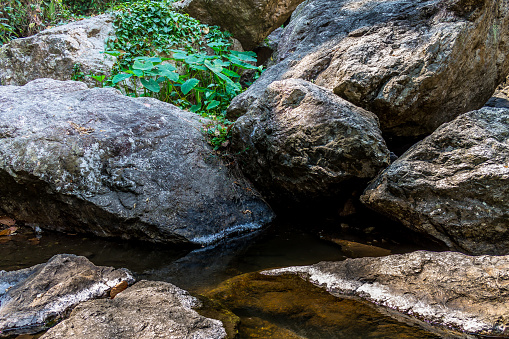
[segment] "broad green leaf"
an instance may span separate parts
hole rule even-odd
[[[145,71],[150,70],[153,68],[154,68],[154,64],[150,61],[135,60],[135,61],[132,67],[134,69]]]
[[[205,60],[204,65],[213,72],[217,74],[217,73],[221,73],[221,72],[223,69],[224,68],[220,65],[215,64],[217,63],[213,63],[208,60]]]
[[[132,71],[135,76],[139,77],[143,77],[144,75],[143,71],[142,70],[134,69]]]
[[[225,69],[222,70],[222,73],[229,77],[239,77],[241,76],[237,73],[231,70],[225,68]]]
[[[198,85],[199,81],[198,79],[192,78],[190,79],[189,79],[185,82],[182,84],[181,89],[183,94],[186,95],[196,86]]]
[[[252,65],[241,60],[235,56],[233,55],[227,55],[226,58],[228,58],[234,65],[244,69],[258,69],[258,67]]]
[[[177,68],[172,65],[167,63],[166,64],[162,64],[157,66],[157,68],[161,71],[175,71],[176,69]]]
[[[113,77],[112,82],[114,84],[116,84],[131,77],[133,75],[129,74],[118,74]]]
[[[199,65],[190,65],[190,69],[196,70],[207,71],[207,67]]]
[[[207,106],[206,109],[209,110],[217,107],[218,105],[219,107],[220,102],[216,100],[211,101]]]
[[[257,56],[255,52],[249,51],[242,52],[238,51],[231,51],[231,55],[232,54],[239,58],[240,60],[245,61],[253,62],[257,62]]]
[[[141,81],[142,85],[149,90],[157,93],[160,91],[160,87],[159,83],[152,79],[143,79],[142,77]]]
[[[124,53],[120,52],[121,51],[111,51],[107,50],[103,52],[105,53],[103,54],[106,54],[116,57]]]
[[[161,72],[160,75],[165,77],[170,81],[175,82],[179,80],[179,74],[174,72],[168,72],[164,71],[166,72]]]
[[[197,105],[193,105],[190,107],[190,111],[194,113],[195,113],[201,109],[201,104],[195,104]]]

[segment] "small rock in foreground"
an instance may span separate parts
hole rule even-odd
[[[220,321],[201,316],[192,309],[200,306],[200,302],[185,291],[169,283],[163,282],[140,281],[126,290],[120,293],[113,299],[96,300],[83,303],[74,309],[70,317],[48,331],[41,339],[57,339],[64,338],[87,339],[120,338],[138,338],[151,339],[155,338],[176,339],[186,338],[193,339],[218,339],[226,337],[226,331]]]
[[[66,254],[61,254],[53,257],[46,263],[15,271],[0,271],[0,336],[28,333],[35,333],[48,328],[56,321],[67,315],[70,310],[81,302],[107,296],[107,292],[121,282],[126,281],[129,285],[135,281],[129,270],[94,265],[85,257]]]

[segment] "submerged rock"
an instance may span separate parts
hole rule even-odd
[[[241,42],[244,49],[250,50],[255,47],[274,30],[282,25],[290,16],[294,10],[303,0],[216,0],[212,3],[207,0],[182,0],[173,4],[174,7],[207,24],[212,25],[217,25],[228,31]]]
[[[509,109],[484,108],[462,115],[451,122],[442,126],[431,135],[410,149],[381,174],[366,190],[361,199],[367,206],[394,219],[398,220],[411,229],[431,236],[445,243],[449,248],[476,254],[509,254],[509,230],[507,223],[509,216],[509,128]]]
[[[109,75],[115,61],[109,56],[104,54],[106,39],[113,34],[113,17],[105,14],[45,30],[31,37],[15,39],[0,48],[0,85],[24,85],[33,80],[41,78],[50,78],[58,80],[72,80],[74,65],[85,74],[102,74]],[[81,79],[91,85],[95,85],[94,79],[87,77]]]
[[[39,79],[22,87],[0,86],[0,208],[17,219],[39,224],[41,228],[77,233],[93,233],[100,236],[112,236],[170,243],[185,242],[208,244],[234,233],[259,228],[272,219],[273,213],[242,177],[231,174],[227,166],[211,149],[201,131],[203,124],[198,116],[152,98],[130,98],[113,89],[87,89],[85,83]]]
[[[107,292],[122,281],[132,284],[135,280],[127,269],[115,269],[111,267],[96,266],[84,257],[66,254],[53,256],[47,263],[37,265],[30,268],[14,271],[0,271],[0,337],[25,333],[36,333],[52,326],[57,321],[63,317],[79,303],[88,300],[107,296]]]
[[[343,186],[360,179],[369,180],[376,176],[379,171],[389,165],[389,152],[381,135],[376,116],[336,96],[330,91],[306,81],[298,79],[290,79],[271,83],[255,105],[251,107],[247,114],[238,119],[232,130],[232,145],[243,171],[267,197],[290,197],[296,200],[331,195],[340,191]]]
[[[339,262],[323,262],[309,266],[291,267],[261,272],[269,275],[296,274],[336,296],[356,296],[401,313],[423,320],[422,325],[432,324],[461,331],[467,334],[501,336],[506,337],[509,333],[509,310],[507,303],[509,296],[509,256],[469,256],[454,252],[434,252],[418,251],[413,253],[376,258],[365,258],[349,259]]]
[[[505,1],[431,0],[360,1],[356,0],[307,0],[296,9],[278,45],[277,56],[279,63],[266,71],[255,84],[233,101],[229,109],[229,116],[243,115],[271,82],[291,78],[300,78],[330,89],[343,98],[378,115],[383,132],[393,136],[413,137],[433,132],[440,125],[453,119],[460,114],[482,107],[509,71],[508,51],[509,5]]]
[[[433,334],[414,326],[399,322],[379,312],[365,303],[350,299],[342,298],[337,298],[295,276],[269,276],[256,273],[248,273],[228,280],[214,289],[204,292],[203,295],[229,309],[240,317],[240,322],[238,326],[239,337],[244,338],[346,338],[353,339],[376,338],[420,338],[424,339],[439,338]]]
[[[185,291],[169,283],[163,282],[140,281],[119,294],[113,299],[103,299],[82,303],[72,311],[70,317],[48,331],[41,339],[66,338],[100,339],[107,338],[142,338],[146,339],[159,338],[219,339],[226,338],[226,332],[220,320],[205,318],[192,309],[200,306],[200,302]]]

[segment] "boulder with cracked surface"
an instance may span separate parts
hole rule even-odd
[[[395,317],[399,314],[409,315],[419,325],[426,327],[433,323],[439,329],[461,331],[450,338],[473,338],[481,335],[506,337],[509,333],[509,310],[507,306],[509,295],[509,256],[470,256],[455,252],[436,252],[418,251],[413,253],[376,258],[365,258],[349,259],[339,262],[323,262],[309,266],[291,267],[261,272],[268,275],[296,274],[318,286],[337,296],[349,295],[361,298],[395,311]]]
[[[462,113],[481,108],[509,72],[508,46],[509,40],[509,5],[506,1],[444,0],[393,0],[389,1],[359,0],[307,0],[294,11],[289,25],[285,28],[277,50],[278,64],[267,70],[249,89],[232,101],[229,110],[230,117],[243,115],[271,82],[291,78],[300,78],[330,89],[336,94],[352,103],[375,113],[379,117],[382,131],[388,135],[399,137],[415,137],[431,133],[444,122],[450,121]]]
[[[410,149],[377,177],[364,192],[361,201],[372,209],[399,221],[409,228],[437,239],[452,249],[474,254],[509,254],[509,230],[507,226],[509,215],[509,136],[509,109],[493,108],[484,108],[461,115],[451,122],[443,125],[431,135]]]
[[[370,180],[389,164],[389,152],[381,135],[377,119],[375,115],[344,100],[335,95],[331,91],[300,79],[290,79],[271,83],[256,104],[252,106],[248,113],[237,120],[232,130],[232,147],[238,154],[239,162],[243,171],[253,182],[260,191],[270,198],[282,197],[300,200],[337,194],[346,185],[356,180]]]
[[[33,80],[41,78],[50,78],[58,80],[68,80],[72,78],[74,65],[79,65],[79,69],[85,74],[102,74],[109,75],[114,63],[114,58],[104,54],[106,39],[113,35],[113,19],[110,15],[104,14],[45,30],[31,37],[13,40],[0,48],[0,85],[24,85]],[[82,80],[91,86],[95,85],[94,79],[85,76]]]
[[[41,339],[73,338],[80,339],[125,338],[144,338],[148,339],[165,338],[221,339],[226,337],[226,332],[221,321],[200,316],[193,308],[200,307],[200,302],[185,291],[169,283],[163,282],[140,281],[119,294],[113,299],[104,299],[81,303],[73,310],[70,317],[48,331]]]
[[[22,86],[0,86],[0,199],[0,208],[17,219],[37,224],[42,228],[75,233],[91,233],[101,236],[143,240],[164,243],[192,243],[205,245],[236,233],[261,227],[273,218],[273,213],[242,176],[232,174],[225,162],[214,153],[202,131],[205,119],[166,103],[150,98],[129,98],[112,88],[89,88],[81,82],[39,79]]]
[[[116,285],[124,281],[130,284],[134,283],[134,278],[128,270],[94,265],[85,257],[66,254],[60,254],[53,257],[46,263],[15,271],[0,271],[0,337],[26,333],[35,333],[48,328],[56,321],[64,317],[77,305],[81,302],[107,296],[107,292]]]

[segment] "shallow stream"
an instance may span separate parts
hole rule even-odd
[[[166,246],[117,240],[109,240],[83,235],[70,235],[46,231],[36,235],[31,229],[21,227],[16,236],[0,237],[0,270],[16,270],[45,262],[55,254],[66,253],[87,256],[94,264],[128,268],[140,279],[168,281],[199,297],[204,295],[235,313],[241,319],[237,326],[239,338],[440,338],[435,335],[416,326],[397,321],[372,305],[358,300],[336,298],[304,281],[294,277],[270,278],[257,274],[245,274],[271,268],[312,264],[326,260],[343,260],[349,257],[374,256],[408,252],[420,249],[437,249],[426,245],[417,245],[413,243],[411,234],[399,229],[391,232],[377,224],[357,226],[337,220],[307,220],[293,221],[289,218],[276,220],[266,231],[245,235],[233,241],[220,243],[211,248],[190,249],[172,249]],[[204,315],[215,315],[206,305]]]

